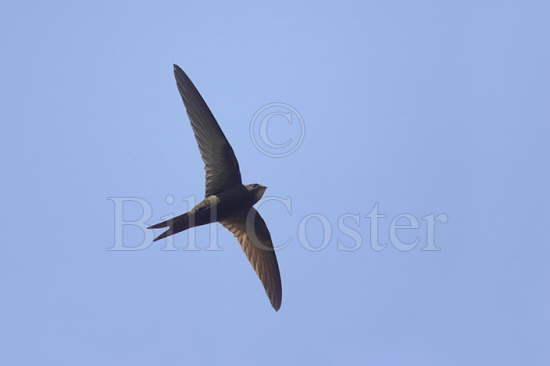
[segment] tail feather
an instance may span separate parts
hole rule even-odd
[[[146,229],[154,229],[161,228],[169,226],[170,222],[174,219],[170,219],[165,221],[146,227],[148,228]]]
[[[155,238],[153,241],[156,241],[176,233],[171,229],[169,229],[167,230]]]
[[[162,222],[154,225],[149,226],[148,229],[154,229],[168,227],[170,228],[164,232],[153,240],[156,241],[176,233],[183,231],[187,229],[191,226],[189,222],[189,217],[188,213],[186,213],[181,215]]]

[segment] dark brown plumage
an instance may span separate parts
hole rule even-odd
[[[261,281],[274,309],[278,310],[281,304],[282,292],[280,273],[270,234],[264,220],[253,206],[264,194],[266,187],[258,184],[243,185],[238,162],[230,145],[209,108],[192,82],[179,66],[173,65],[177,86],[186,108],[205,168],[205,199],[188,212],[166,221],[150,226],[151,229],[169,228],[154,240],[158,240],[192,227],[208,224],[217,221],[234,234]]]

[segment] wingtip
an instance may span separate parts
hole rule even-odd
[[[272,302],[270,298],[270,301],[273,308],[276,312],[278,312],[281,306],[282,301],[280,300],[282,299],[277,299],[273,301]]]

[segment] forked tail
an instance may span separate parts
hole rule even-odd
[[[166,237],[177,233],[185,230],[191,227],[190,222],[189,214],[187,213],[181,215],[162,222],[148,227],[148,229],[154,229],[168,227],[168,229],[153,240],[156,241]]]

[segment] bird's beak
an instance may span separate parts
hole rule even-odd
[[[261,198],[264,194],[267,188],[268,187],[264,186],[260,185],[258,188],[257,195],[258,193],[258,200],[261,199]]]

